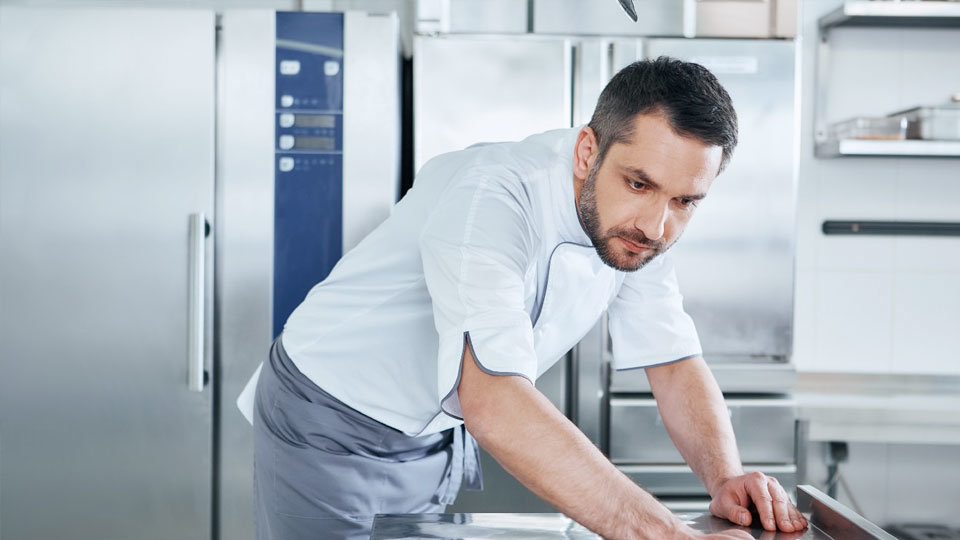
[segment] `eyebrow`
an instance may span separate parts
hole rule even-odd
[[[660,191],[664,188],[655,181],[641,168],[629,167],[623,167],[624,172],[629,176],[633,178],[641,181],[647,184],[656,190]],[[704,193],[700,193],[696,194],[679,195],[678,198],[694,200],[698,201],[704,199],[707,195]]]

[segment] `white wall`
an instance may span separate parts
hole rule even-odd
[[[823,219],[960,221],[960,159],[844,158],[823,160],[813,157],[813,109],[817,18],[842,3],[838,0],[802,0],[801,7],[802,86],[794,359],[800,371],[870,372],[960,374],[960,238],[824,236],[819,230]],[[940,103],[960,89],[960,30],[853,28],[832,31],[827,119],[838,120],[859,115],[879,116],[916,105]],[[865,517],[879,524],[902,522],[937,522],[960,528],[960,446],[902,445],[852,443],[848,462],[840,466],[854,497],[841,488],[837,499],[851,507],[855,498]],[[823,443],[809,443],[808,481],[822,487],[826,477]]]
[[[850,489],[838,488],[837,500],[852,508],[858,508],[864,517],[881,526],[897,523],[937,523],[960,529],[960,446],[850,443],[848,462],[840,464],[840,470]],[[809,463],[807,481],[824,490],[827,473],[824,457],[826,449],[825,443],[808,443]]]
[[[794,360],[800,371],[923,373],[960,373],[960,246],[960,238],[824,236],[819,230],[823,219],[960,221],[960,159],[853,158],[819,159],[813,156],[813,107],[817,18],[842,3],[838,0],[805,0],[801,2],[802,84]],[[830,33],[831,56],[826,119],[833,121],[861,115],[881,116],[919,104],[940,104],[960,89],[960,29],[933,29],[840,28]]]

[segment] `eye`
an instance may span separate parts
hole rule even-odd
[[[640,191],[646,188],[648,184],[627,178],[626,181],[630,188],[636,191]]]
[[[692,208],[697,206],[697,201],[693,199],[687,198],[678,199],[678,203],[684,208]]]

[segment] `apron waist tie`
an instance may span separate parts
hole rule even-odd
[[[462,485],[467,489],[475,491],[483,490],[482,470],[480,462],[479,447],[476,441],[466,430],[464,424],[453,428],[453,441],[451,445],[452,455],[446,469],[444,477],[433,497],[435,503],[447,505],[453,504]]]

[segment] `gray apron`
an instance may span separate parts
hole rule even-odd
[[[441,513],[454,501],[462,482],[469,489],[483,489],[477,443],[462,426],[426,436],[410,437],[349,407],[321,389],[298,370],[284,351],[279,337],[271,348],[269,358],[264,364],[256,392],[254,426],[254,491],[255,521],[258,540],[341,539],[369,539],[373,517],[379,513]]]

